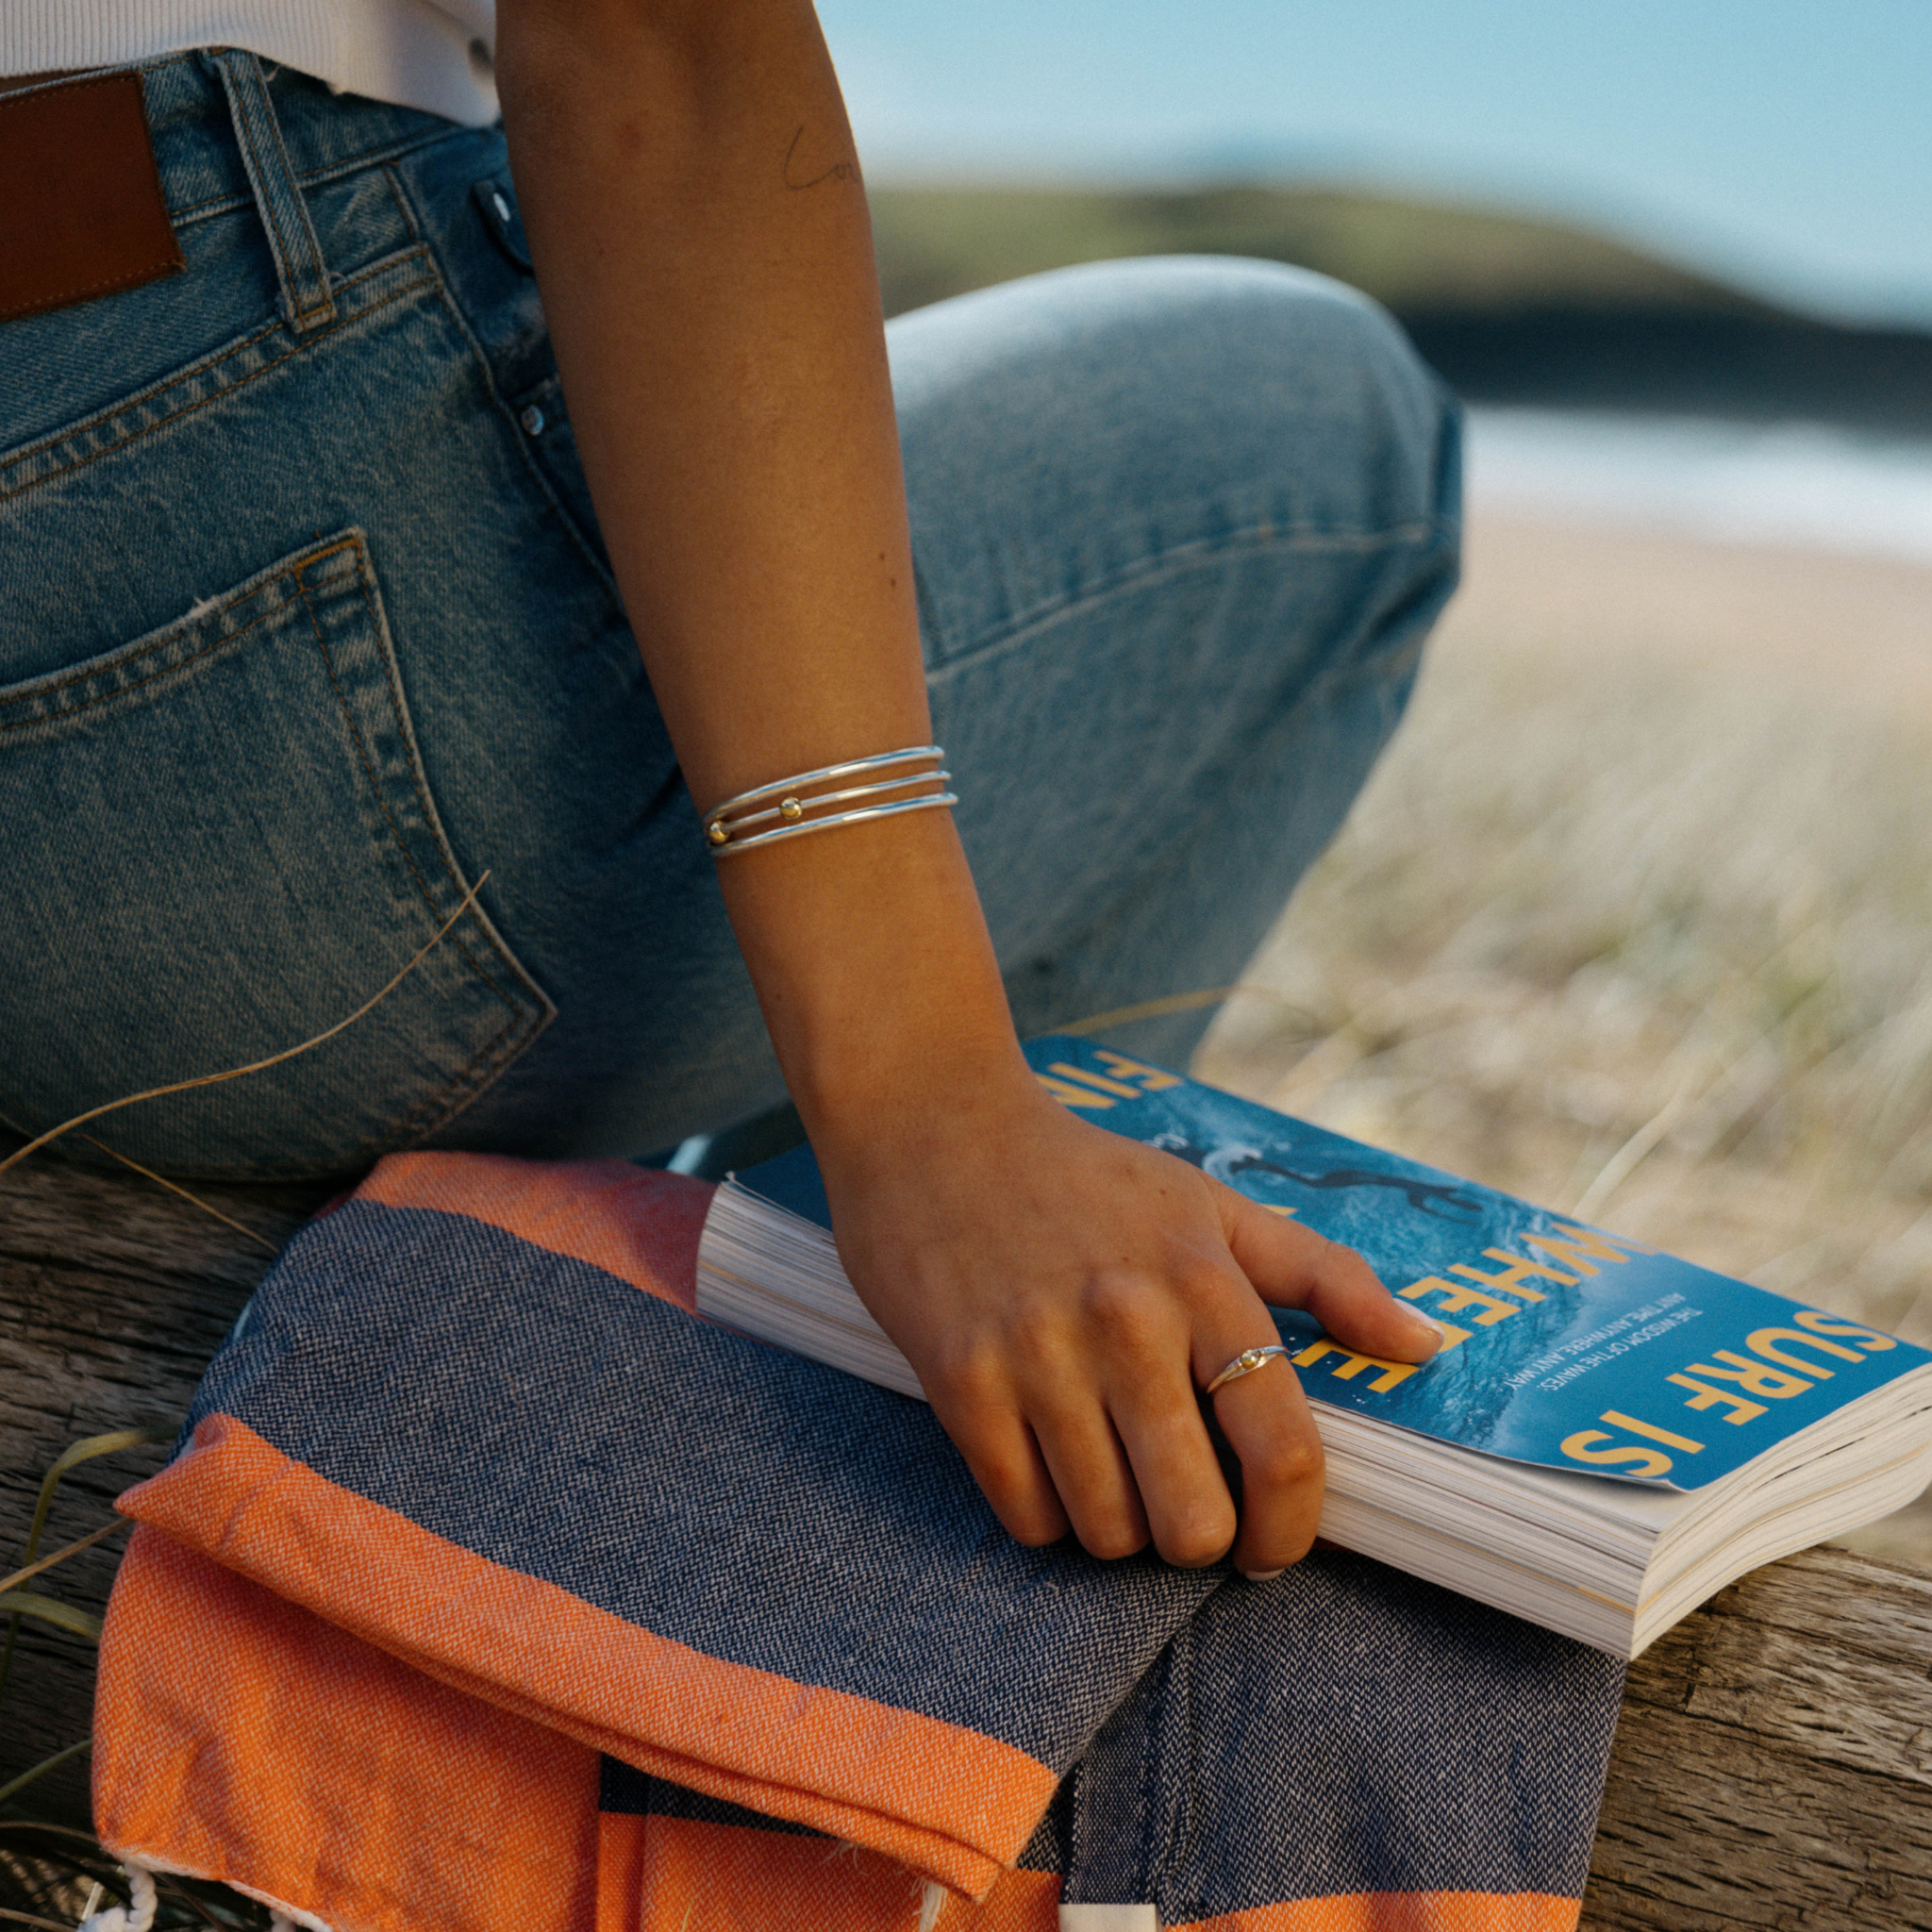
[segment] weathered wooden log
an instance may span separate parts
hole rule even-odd
[[[43,1474],[62,1450],[77,1440],[134,1426],[172,1431],[183,1416],[203,1370],[282,1241],[331,1191],[317,1188],[242,1189],[196,1186],[194,1192],[258,1236],[254,1241],[145,1179],[88,1172],[38,1155],[0,1178],[0,1574],[15,1568]],[[24,1619],[0,1711],[0,1785],[89,1732],[93,1657],[83,1641]],[[162,1463],[168,1449],[156,1445],[83,1463],[64,1478],[41,1542],[43,1556],[110,1520],[112,1496]],[[124,1541],[117,1535],[50,1574],[36,1587],[61,1601],[99,1613]],[[86,1823],[87,1766],[77,1757],[33,1786],[30,1799],[38,1814],[58,1822]],[[19,1142],[0,1140],[0,1158]]]
[[[1631,1670],[1582,1923],[1593,1932],[1932,1932],[1932,1577],[1827,1548],[1772,1566],[1736,1584],[1657,1642]],[[19,1549],[41,1474],[67,1442],[125,1425],[172,1425],[182,1414],[200,1373],[270,1258],[269,1250],[142,1181],[92,1174],[40,1159],[0,1179],[0,1564]],[[0,1719],[0,1782],[87,1732],[92,1659],[77,1641],[26,1625]],[[67,1479],[48,1532],[49,1550],[107,1520],[111,1496],[165,1455],[157,1447],[86,1464]],[[271,1243],[280,1242],[326,1190],[196,1190]],[[118,1538],[49,1578],[48,1592],[92,1610],[106,1600]],[[52,1819],[85,1814],[85,1772],[78,1761],[35,1787],[36,1808]]]
[[[1588,1932],[1924,1932],[1932,1927],[1932,1578],[1827,1546],[1770,1566],[1739,1582],[1657,1641],[1630,1670],[1582,1920]]]

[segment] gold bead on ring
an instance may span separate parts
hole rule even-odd
[[[1290,1351],[1280,1344],[1248,1348],[1233,1358],[1208,1385],[1205,1393],[1210,1396],[1226,1385],[1263,1367],[1274,1357],[1286,1357]]]

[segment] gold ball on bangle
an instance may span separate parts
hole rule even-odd
[[[787,796],[780,801],[779,809],[780,816],[788,822],[799,821],[804,815],[804,808],[795,797]]]
[[[710,843],[715,846],[727,843],[729,835],[723,823],[715,821],[708,826],[708,837]]]

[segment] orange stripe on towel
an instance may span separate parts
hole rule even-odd
[[[643,1815],[601,1813],[598,1820],[598,1870],[595,1932],[640,1932],[640,1917],[645,1873],[646,1837],[650,1820]]]
[[[1055,1790],[1055,1774],[1022,1751],[962,1726],[713,1657],[598,1609],[553,1585],[494,1564],[322,1477],[231,1418],[216,1414],[198,1425],[192,1448],[158,1475],[125,1493],[117,1507],[458,1690],[562,1732],[651,1774],[767,1814],[805,1824],[882,1853],[971,1897],[983,1898],[1021,1849]]]
[[[600,1890],[597,1932],[908,1932],[918,1923],[923,1883],[904,1867],[852,1844],[675,1817],[606,1815],[600,1819]],[[1058,1932],[1058,1875],[1011,1871],[980,1906],[950,1898],[939,1922],[944,1932]]]
[[[576,1258],[694,1313],[696,1250],[714,1186],[707,1181],[608,1159],[558,1163],[471,1154],[419,1153],[386,1157],[356,1191],[355,1198],[396,1208],[427,1209],[468,1216],[558,1255]]]
[[[1468,1890],[1342,1895],[1260,1907],[1178,1924],[1174,1932],[1576,1932],[1582,1901],[1575,1898],[1538,1893],[1492,1893]]]
[[[584,1932],[595,1910],[598,1759],[587,1746],[447,1688],[145,1526],[129,1542],[108,1608],[94,1716],[95,1826],[112,1850],[233,1884],[355,1932]]]

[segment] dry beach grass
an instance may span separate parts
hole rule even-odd
[[[1932,572],[1898,563],[1489,516],[1474,521],[1466,585],[1445,620],[1408,720],[1337,843],[1309,877],[1248,974],[1291,1003],[1231,1002],[1202,1048],[1200,1074],[1347,1132],[1592,1218],[1713,1266],[1932,1342]],[[1932,1509],[1923,1506],[1850,1539],[1874,1553],[1932,1565]]]

